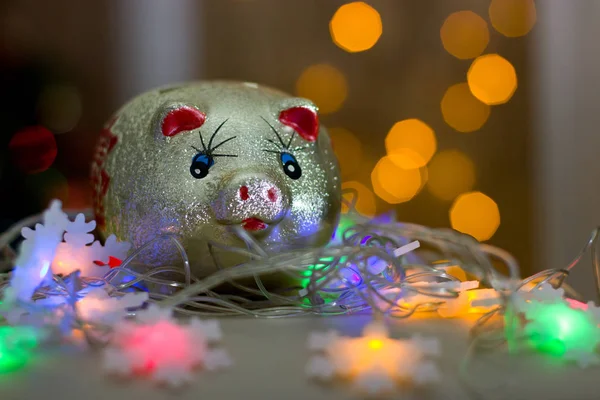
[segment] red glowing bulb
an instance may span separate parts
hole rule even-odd
[[[55,138],[52,132],[42,126],[33,126],[21,130],[12,137],[9,143],[9,148],[14,164],[23,172],[29,174],[37,173],[45,171],[53,164],[57,154],[57,146]]]

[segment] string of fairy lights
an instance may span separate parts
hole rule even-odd
[[[221,343],[225,336],[217,321],[197,318],[234,315],[276,318],[315,314],[325,316],[371,310],[373,318],[358,338],[345,337],[336,332],[312,333],[308,338],[310,356],[306,370],[310,378],[325,382],[341,379],[372,395],[395,391],[398,385],[426,386],[440,382],[443,371],[433,359],[443,353],[437,337],[392,338],[383,318],[407,318],[418,312],[437,312],[440,317],[451,318],[473,313],[482,315],[471,329],[471,344],[459,376],[471,391],[484,392],[468,371],[470,358],[477,349],[491,349],[506,344],[510,351],[520,353],[533,350],[557,356],[582,368],[600,364],[600,355],[595,351],[600,340],[600,308],[590,301],[586,304],[566,297],[580,297],[563,280],[590,250],[598,291],[600,287],[599,229],[595,230],[578,256],[564,268],[546,270],[520,281],[518,264],[509,253],[452,230],[436,229],[382,219],[365,220],[354,213],[355,200],[345,205],[357,220],[343,222],[330,246],[271,254],[241,228],[234,232],[248,243],[248,249],[233,247],[225,250],[254,252],[251,261],[220,270],[204,278],[193,277],[184,247],[174,235],[160,235],[108,268],[95,270],[85,264],[86,252],[99,246],[93,241],[95,222],[86,222],[84,214],[65,213],[57,200],[41,215],[25,219],[1,235],[0,292],[0,321],[0,374],[13,372],[29,364],[42,345],[61,341],[103,352],[102,368],[109,374],[127,377],[145,377],[174,387],[192,381],[198,369],[216,370],[232,366],[232,357]],[[172,242],[180,251],[183,265],[148,268],[135,261],[144,248],[164,239]],[[301,287],[267,290],[260,275],[277,271],[301,281]],[[107,240],[93,256],[106,264],[130,247],[125,243]],[[233,285],[253,298],[213,290],[223,284]],[[25,239],[16,252],[9,246],[20,232]],[[509,274],[500,273],[495,266],[499,262],[505,266]],[[252,277],[255,284],[242,283]],[[424,252],[412,254],[423,246]],[[181,314],[192,318],[175,318]],[[356,191],[349,193],[356,200]]]
[[[385,138],[386,154],[374,165],[369,181],[353,178],[362,158],[360,138],[347,129],[338,126],[330,129],[334,147],[346,179],[342,187],[359,191],[357,211],[366,216],[377,214],[377,197],[388,204],[394,205],[410,201],[425,189],[438,199],[451,203],[449,210],[449,222],[454,229],[471,235],[481,241],[491,239],[500,224],[500,211],[495,201],[488,195],[476,190],[476,165],[466,153],[456,149],[438,149],[436,134],[426,120],[406,119],[393,123]],[[500,54],[486,52],[490,39],[490,28],[508,38],[520,37],[529,33],[536,23],[536,8],[533,0],[491,0],[485,17],[469,9],[450,13],[440,27],[440,41],[447,53],[460,60],[473,60],[465,73],[465,81],[454,83],[448,87],[439,102],[441,115],[446,124],[457,132],[468,133],[480,130],[489,118],[493,107],[509,102],[518,87],[516,71],[511,62]],[[360,1],[343,3],[333,14],[329,26],[332,42],[346,52],[355,54],[367,51],[375,46],[386,33],[379,11],[372,5]],[[351,94],[350,84],[343,71],[335,65],[324,63],[307,66],[296,80],[296,93],[300,96],[310,98],[320,107],[320,112],[325,115],[340,111]]]

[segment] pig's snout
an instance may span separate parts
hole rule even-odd
[[[277,187],[273,186],[267,190],[267,196],[266,196],[270,202],[275,203],[280,195],[280,191]],[[242,185],[239,190],[239,195],[241,199],[241,200],[245,201],[249,200],[251,195],[250,193],[250,189],[246,185]],[[263,193],[259,193],[259,195],[265,194]]]
[[[249,230],[261,230],[280,221],[289,210],[290,202],[290,195],[286,187],[269,176],[262,174],[253,173],[252,175],[238,175],[223,181],[221,187],[213,204],[213,208],[218,222],[226,224],[240,224]]]

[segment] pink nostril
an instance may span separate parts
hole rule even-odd
[[[249,200],[248,187],[244,185],[245,186],[241,186],[239,190],[240,198],[244,201]]]
[[[275,188],[270,188],[267,193],[268,195],[268,199],[272,202],[276,202],[277,200],[277,194]]]

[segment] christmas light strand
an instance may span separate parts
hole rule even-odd
[[[212,275],[202,279],[192,276],[187,254],[175,235],[161,235],[133,252],[119,266],[110,270],[100,281],[110,286],[115,294],[123,293],[135,287],[145,287],[149,291],[150,299],[162,306],[171,307],[184,314],[203,315],[249,315],[265,317],[279,317],[310,313],[323,314],[342,314],[371,308],[393,317],[407,317],[419,309],[431,309],[459,296],[459,292],[433,283],[459,281],[446,273],[442,266],[457,265],[481,281],[492,285],[498,274],[491,264],[491,258],[498,258],[509,267],[512,277],[518,277],[518,268],[511,256],[501,250],[479,243],[470,237],[450,230],[438,230],[412,224],[371,221],[360,219],[354,226],[341,230],[338,240],[328,247],[287,252],[282,254],[268,254],[255,239],[239,228],[236,232],[246,244],[248,248],[234,248],[215,243],[210,246],[248,256],[252,260],[236,267],[219,270]],[[182,267],[164,267],[151,269],[135,264],[136,257],[156,241],[170,240],[180,252]],[[267,290],[259,275],[278,271],[306,284],[302,287],[293,287],[275,292]],[[26,219],[0,237],[0,244],[10,243],[22,228],[40,221],[40,217]],[[410,254],[397,257],[394,252],[417,241],[427,255],[417,257]],[[227,282],[244,294],[255,297],[252,301],[243,296],[217,293],[213,289]],[[400,297],[407,294],[424,296],[431,301],[409,305],[399,302]],[[65,292],[65,288],[43,286],[36,297]],[[350,193],[352,198],[347,204],[352,214],[357,198],[356,193]],[[447,261],[433,265],[423,262],[425,258]],[[241,279],[254,278],[254,285],[240,284]],[[432,285],[414,285],[430,281]],[[90,281],[89,277],[82,276],[84,282]],[[174,281],[173,275],[181,277]]]
[[[512,256],[503,250],[478,242],[470,237],[453,231],[387,221],[358,219],[352,226],[342,227],[339,235],[327,247],[270,254],[242,229],[235,231],[246,244],[246,248],[227,248],[217,243],[213,246],[248,256],[252,260],[232,268],[221,268],[212,275],[200,279],[192,274],[184,248],[175,235],[161,235],[130,254],[119,266],[112,268],[102,277],[40,275],[40,283],[31,296],[32,303],[16,308],[12,316],[16,318],[38,312],[50,303],[72,313],[71,325],[82,331],[90,344],[104,346],[109,340],[96,332],[110,332],[110,325],[101,317],[92,322],[84,313],[76,311],[86,303],[76,303],[89,292],[100,293],[94,288],[103,288],[104,292],[95,295],[98,301],[107,297],[124,298],[131,292],[148,291],[146,299],[162,308],[193,316],[247,315],[261,317],[282,317],[311,314],[327,315],[344,314],[370,309],[376,314],[396,318],[406,318],[418,311],[439,311],[442,316],[453,316],[473,309],[485,313],[472,329],[473,349],[497,347],[507,342],[505,326],[515,323],[506,318],[498,322],[496,316],[503,316],[513,305],[515,297],[539,288],[550,282],[556,288],[563,287],[572,298],[579,296],[563,282],[569,271],[577,265],[586,251],[591,250],[596,279],[600,269],[597,255],[598,229],[594,232],[584,249],[566,268],[546,270],[520,281],[518,265]],[[148,246],[159,240],[169,240],[181,251],[181,267],[167,266],[150,269],[136,262],[138,255]],[[259,276],[278,271],[304,284],[280,290],[267,289]],[[19,230],[48,217],[47,213],[25,220],[0,237],[0,243],[11,243]],[[472,277],[473,281],[463,282],[445,270],[451,266],[458,266]],[[0,291],[6,296],[15,272],[0,274]],[[240,291],[236,294],[219,293],[215,289],[227,283]],[[507,266],[509,276],[502,275],[493,267],[496,260]],[[137,307],[128,307],[126,315],[135,316]],[[10,247],[2,254],[16,254]],[[55,217],[60,216],[61,210],[53,209]],[[480,283],[491,289],[478,289]],[[247,284],[248,278],[254,278],[253,284]],[[352,211],[354,201],[347,204]],[[128,299],[122,304],[133,304]]]
[[[112,292],[118,295],[141,285],[149,290],[150,299],[162,306],[173,307],[182,314],[205,315],[249,315],[265,317],[279,317],[310,313],[323,314],[341,314],[372,308],[393,317],[407,317],[419,309],[430,309],[444,303],[445,299],[458,298],[459,292],[446,286],[440,286],[438,282],[458,282],[458,279],[446,273],[443,266],[457,265],[483,282],[493,283],[498,276],[489,259],[497,258],[510,267],[511,275],[518,276],[518,268],[510,255],[490,246],[481,244],[470,237],[450,230],[437,230],[411,224],[362,220],[343,231],[337,241],[328,247],[287,252],[282,254],[270,255],[249,235],[241,229],[235,232],[248,244],[247,248],[228,248],[217,243],[212,246],[249,256],[253,260],[239,266],[220,270],[208,277],[200,279],[191,274],[186,253],[175,235],[162,235],[131,253],[119,267],[113,268],[101,279],[93,279],[83,276],[82,282],[104,283],[112,287]],[[163,267],[151,269],[135,264],[136,257],[155,241],[170,240],[181,253],[182,267]],[[305,288],[293,287],[275,292],[267,290],[259,275],[278,271],[306,284]],[[405,255],[398,257],[393,253],[417,240],[427,254],[423,256]],[[409,305],[398,303],[401,293],[419,294],[435,301]],[[242,296],[216,293],[214,289],[226,282],[255,299],[251,300]],[[66,292],[64,288],[44,286],[36,293],[37,297]],[[255,285],[241,285],[239,280],[255,277]],[[436,265],[424,264],[423,257],[433,260],[447,260]],[[13,239],[2,235],[3,243],[8,243]],[[17,228],[9,230],[8,234],[19,232]],[[28,224],[36,223],[36,219],[27,219]],[[347,204],[352,210],[356,201]],[[172,275],[178,275],[181,279],[173,280]],[[422,285],[429,280],[432,285]]]

